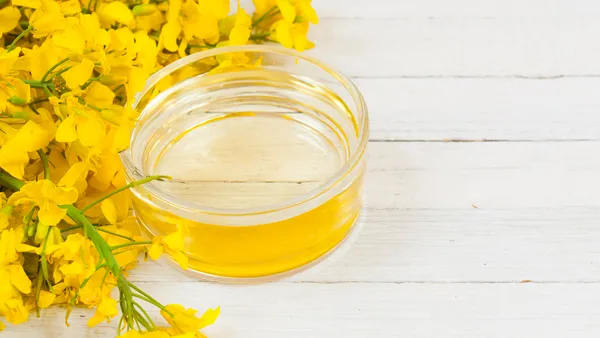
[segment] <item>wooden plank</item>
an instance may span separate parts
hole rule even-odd
[[[473,19],[451,18],[431,18],[389,20],[367,19],[325,19],[310,32],[318,47],[309,52],[351,76],[370,77],[445,77],[459,76],[466,77],[543,77],[600,75],[600,44],[593,43],[600,28],[600,21],[590,17],[572,18],[561,17],[524,19],[506,18],[479,18]]]
[[[215,325],[206,329],[205,333],[212,338],[342,337],[346,338],[359,337],[499,337],[593,337],[600,333],[600,284],[594,284],[354,284],[271,284],[249,287],[236,287],[194,283],[165,283],[150,282],[140,284],[149,294],[158,295],[161,301],[178,303],[199,308],[221,305],[221,316]],[[102,325],[91,330],[84,327],[92,312],[76,309],[71,316],[71,328],[63,327],[64,310],[55,308],[44,312],[42,319],[33,319],[23,326],[9,327],[5,337],[21,337],[42,326],[46,337],[72,336],[85,330],[87,337],[108,337],[114,334],[113,325]],[[152,316],[158,318],[157,312],[152,310]]]
[[[600,4],[595,1],[543,0],[530,0],[526,1],[514,0],[464,0],[446,1],[432,0],[410,1],[382,0],[373,1],[365,0],[354,0],[351,7],[336,1],[313,1],[313,5],[322,18],[367,18],[390,19],[413,17],[514,17],[522,18],[545,17],[600,16]]]
[[[354,79],[364,96],[370,111],[371,139],[376,140],[546,140],[600,139],[600,96],[595,93],[600,86],[600,78],[564,78],[548,80],[520,79],[455,79]]]
[[[314,269],[293,278],[292,282],[314,281],[409,282],[519,281],[523,280],[583,282],[600,281],[600,227],[600,200],[596,197],[600,188],[600,159],[593,155],[598,149],[598,142],[469,143],[384,143],[370,144],[367,183],[366,207],[361,232],[356,240],[331,259]],[[148,263],[136,269],[132,277],[136,281],[185,281],[189,279],[171,268]]]

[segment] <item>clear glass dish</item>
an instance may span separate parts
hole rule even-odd
[[[150,78],[134,104],[141,113],[132,135],[130,148],[121,153],[128,182],[152,175],[169,175],[173,180],[152,182],[133,189],[135,212],[143,229],[149,237],[170,234],[179,225],[186,225],[190,232],[185,241],[185,253],[189,258],[190,271],[200,278],[227,282],[271,278],[292,273],[314,262],[336,247],[351,230],[361,210],[365,154],[368,138],[367,110],[362,96],[348,78],[316,60],[294,51],[275,46],[254,45],[211,49],[181,59],[160,70]]]

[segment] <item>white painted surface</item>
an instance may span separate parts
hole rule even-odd
[[[594,337],[600,334],[600,122],[600,44],[596,35],[600,30],[600,4],[596,1],[541,0],[377,1],[354,1],[354,7],[342,1],[314,1],[323,19],[312,33],[318,47],[310,52],[353,76],[364,93],[372,115],[373,141],[370,146],[366,209],[359,238],[342,254],[311,270],[280,283],[243,287],[213,285],[194,281],[164,266],[143,262],[131,278],[164,302],[177,302],[200,308],[222,306],[222,317],[207,332],[211,338],[250,337],[272,338],[427,337]],[[68,330],[63,324],[63,309],[50,309],[39,319],[32,318],[27,324],[8,328],[2,337],[111,337],[115,332],[110,324],[87,330],[85,324],[93,312],[81,309],[74,310]]]

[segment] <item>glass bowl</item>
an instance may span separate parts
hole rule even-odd
[[[184,253],[189,257],[189,271],[201,278],[226,282],[273,278],[297,272],[336,248],[354,226],[361,209],[366,146],[368,141],[368,120],[365,102],[355,86],[347,77],[314,59],[291,50],[269,45],[251,45],[211,49],[182,58],[155,73],[137,96],[134,105],[140,116],[132,134],[130,147],[121,153],[128,182],[154,175],[169,175],[171,180],[151,182],[133,189],[134,210],[143,230],[150,237],[167,235],[180,227],[187,228]]]

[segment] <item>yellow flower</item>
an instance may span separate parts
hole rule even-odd
[[[71,165],[61,178],[57,186],[66,187],[78,187],[78,185],[82,184],[84,185],[83,190],[87,187],[86,177],[89,170],[89,163],[85,162],[78,162]],[[78,188],[78,192],[80,191]]]
[[[7,33],[11,31],[17,27],[21,14],[18,8],[12,6],[8,6],[0,10],[0,39],[2,36],[2,34]]]
[[[59,32],[55,32],[52,36],[52,41],[55,47],[59,47],[64,49],[70,53],[82,54],[84,50],[85,46],[85,38],[84,38],[81,25],[77,22],[73,22],[72,20],[69,20],[68,28],[64,30]]]
[[[209,14],[218,20],[222,19],[228,16],[230,9],[230,0],[198,0],[198,4],[201,12]]]
[[[16,227],[18,228],[3,230],[5,231],[0,232],[0,267],[8,266],[10,264],[17,261],[19,259],[19,255],[17,251],[17,247],[19,243],[21,243],[24,233],[23,227]],[[3,277],[0,281],[6,280]]]
[[[42,0],[41,5],[32,15],[30,19],[30,24],[34,29],[33,34],[35,38],[41,38],[47,35],[63,29],[67,22],[62,13],[60,6],[57,2],[50,0]]]
[[[115,96],[114,92],[108,87],[96,81],[95,81],[88,87],[85,99],[87,103],[91,104],[98,107],[104,107],[108,106],[112,104]]]
[[[145,33],[141,31],[135,32],[135,47],[137,50],[137,54],[136,61],[141,67],[150,71],[154,71],[157,64],[157,59],[158,51],[156,42],[152,39]]]
[[[12,69],[18,58],[21,52],[21,48],[19,46],[10,52],[3,48],[0,48],[0,76],[4,76],[8,74]]]
[[[62,259],[70,262],[75,261],[81,260],[82,256],[82,252],[86,253],[91,252],[97,254],[93,248],[91,241],[86,237],[79,233],[75,233],[67,236],[66,240],[60,243],[59,242],[59,246],[52,254],[53,259]]]
[[[230,45],[241,45],[246,44],[250,36],[252,28],[252,20],[250,16],[249,16],[240,5],[236,14],[235,15],[235,21],[234,26],[231,31],[229,35],[229,39]]]
[[[54,183],[49,180],[41,180],[36,182],[27,182],[21,189],[10,196],[8,203],[14,205],[36,205],[40,208],[38,214],[40,222],[46,225],[55,225],[66,216],[66,210],[58,206],[72,204],[77,200],[78,194],[76,188],[67,188],[57,187]]]
[[[25,272],[22,265],[18,262],[20,256],[16,248],[21,242],[24,234],[23,227],[7,230],[0,232],[0,315],[5,316],[8,321],[13,324],[19,324],[25,322],[28,316],[28,311],[23,303],[21,293],[26,294],[31,293],[31,282]]]
[[[73,16],[79,13],[81,13],[81,5],[79,1],[80,0],[67,0],[60,3],[61,8],[61,12],[66,16]]]
[[[64,242],[60,230],[56,227],[50,227],[46,225],[39,223],[37,229],[34,239],[34,243],[41,244],[44,239],[46,239],[46,235],[48,235],[47,239],[46,248],[46,254],[50,255],[49,254],[60,248],[60,244]],[[24,243],[20,243],[22,244],[17,244],[16,250],[19,252],[35,253],[39,255],[41,254],[42,248],[41,246],[35,246]],[[46,233],[50,230],[50,234]]]
[[[36,45],[31,49],[21,49],[24,56],[18,59],[13,68],[15,70],[27,71],[31,73],[31,78],[40,80],[45,73],[54,65],[67,56],[68,52],[61,48],[56,48],[53,42],[53,39],[47,39],[40,45],[42,46]]]
[[[28,152],[33,152],[46,146],[48,142],[47,132],[34,122],[29,120],[25,125],[18,130],[0,149],[0,167],[2,168],[12,175],[17,178],[22,179],[25,165],[29,163],[29,157]],[[3,129],[6,133],[6,128]]]
[[[171,335],[166,332],[162,331],[140,332],[135,330],[131,330],[117,337],[118,338],[195,338],[194,334],[185,336],[182,335],[174,336]]]
[[[294,6],[291,2],[290,0],[277,0],[276,2],[279,9],[283,17],[288,23],[292,23],[295,21],[296,15],[296,10]]]
[[[23,106],[29,102],[31,98],[30,86],[18,78],[10,77],[5,77],[4,81],[0,81],[0,111],[3,111],[14,116],[19,113],[23,114]],[[33,119],[33,116],[28,116],[27,119]]]
[[[119,23],[128,26],[134,21],[134,17],[133,13],[125,3],[118,1],[113,1],[101,7],[98,12],[98,15],[102,24],[106,27],[110,27],[115,23]]]
[[[68,87],[72,89],[78,88],[84,84],[91,76],[95,65],[93,61],[84,57],[81,62],[75,65],[69,70],[62,74],[63,79],[66,81]]]
[[[178,50],[178,45],[177,40],[182,29],[180,24],[177,20],[172,22],[168,22],[164,25],[160,36],[160,40],[168,51],[174,52]]]
[[[147,32],[154,30],[159,31],[165,22],[165,17],[163,13],[157,10],[148,15],[138,16],[135,19],[135,27],[140,30]]]
[[[22,299],[13,298],[7,300],[0,304],[0,315],[2,315],[6,318],[8,322],[15,325],[23,323],[27,320],[29,313],[27,309],[22,300]]]
[[[126,86],[127,98],[127,102],[132,102],[134,95],[143,89],[145,85],[146,80],[149,75],[149,70],[139,67],[131,67],[128,78],[128,82]]]
[[[307,40],[308,26],[308,22],[298,23],[290,23],[286,20],[279,20],[272,25],[271,30],[271,38],[280,43],[285,47],[290,48],[294,48],[299,51],[303,51],[312,48],[313,43]]]
[[[212,309],[207,310],[201,317],[196,317],[197,310],[190,308],[186,309],[182,305],[176,304],[170,304],[165,307],[168,312],[161,310],[161,314],[171,326],[173,330],[169,333],[174,334],[195,333],[203,328],[212,324],[216,321],[220,312],[220,308]]]
[[[72,234],[67,237],[67,240],[59,244],[57,248],[51,253],[50,257],[55,264],[55,269],[53,275],[55,282],[63,280],[66,285],[72,287],[79,288],[83,281],[87,278],[91,277],[96,271],[96,266],[98,259],[98,253],[89,239],[80,234]]]
[[[41,290],[39,295],[38,306],[43,309],[48,307],[53,304],[54,300],[56,299],[56,295],[50,292],[43,290]]]
[[[101,204],[101,209],[103,214],[110,224],[115,224],[117,221],[117,209],[115,204],[113,200],[109,198],[109,199],[104,200]]]
[[[88,322],[88,327],[93,327],[97,325],[105,320],[110,321],[111,318],[115,317],[118,313],[117,306],[117,302],[108,295],[104,295],[101,300],[98,306],[94,315]]]
[[[104,48],[104,46],[108,45],[110,41],[110,37],[107,31],[100,26],[100,22],[97,14],[95,12],[90,14],[84,14],[79,16],[80,23],[81,27],[81,32],[86,42],[86,48],[94,50],[100,50]]]
[[[7,228],[10,224],[9,219],[13,211],[13,207],[9,205],[6,205],[7,200],[4,192],[0,192],[0,231],[1,231]]]
[[[185,248],[185,235],[187,232],[187,227],[184,225],[179,225],[176,232],[170,234],[164,237],[162,236],[155,236],[152,241],[153,243],[148,251],[149,256],[154,260],[157,260],[165,252],[173,258],[184,269],[188,269],[188,258],[183,251]]]
[[[259,17],[263,15],[270,10],[275,6],[276,6],[276,0],[252,0],[255,6],[256,10],[255,14],[258,18]]]
[[[311,3],[312,0],[297,0],[296,6],[298,14],[296,15],[300,16],[305,19],[314,24],[318,24],[319,19],[315,10],[312,6]]]
[[[109,33],[110,37],[110,41],[109,48],[116,51],[126,51],[128,56],[127,58],[130,60],[135,56],[132,49],[133,49],[135,42],[134,38],[134,34],[128,27],[123,27],[116,30],[110,30]]]
[[[72,142],[78,139],[83,146],[90,147],[97,145],[104,140],[105,134],[105,123],[97,115],[97,113],[91,111],[87,111],[87,117],[71,115],[61,122],[56,133],[56,141],[61,142]]]
[[[14,6],[26,7],[36,9],[42,6],[42,0],[12,0],[13,7]]]

